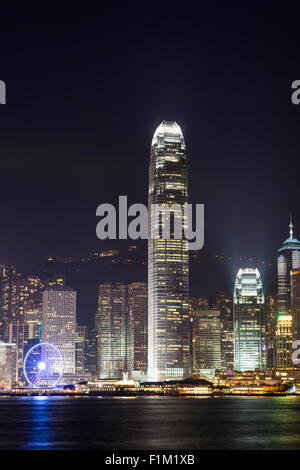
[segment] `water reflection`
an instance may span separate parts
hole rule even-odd
[[[0,401],[0,449],[167,449],[298,449],[300,441],[300,397],[222,397],[217,398],[143,397],[129,398],[89,397],[2,397]]]

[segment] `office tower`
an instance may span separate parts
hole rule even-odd
[[[194,297],[190,297],[189,302],[189,325],[190,333],[189,331],[190,337],[190,369],[192,372],[193,368],[193,352],[194,336],[193,323],[194,317],[200,309],[208,310],[209,308],[209,300],[203,297],[196,298]]]
[[[216,298],[216,302],[214,306],[215,309],[220,311],[221,329],[221,369],[231,371],[234,369],[234,339],[233,316],[233,298],[229,295],[222,291],[218,293]]]
[[[292,367],[292,347],[293,323],[293,319],[291,314],[282,314],[277,316],[277,320],[275,336],[276,342],[276,367],[284,369]]]
[[[64,362],[64,374],[75,374],[75,341],[76,319],[76,292],[71,287],[55,285],[45,289],[42,296],[42,342],[50,343],[57,347],[63,356]]]
[[[88,330],[87,341],[86,339],[85,360],[85,373],[90,373],[92,377],[96,377],[97,375],[97,331],[94,329],[90,330]]]
[[[24,380],[23,367],[24,357],[25,359],[24,351],[28,343],[29,337],[29,326],[27,322],[23,321],[14,321],[9,324],[9,343],[14,343],[16,346],[16,380]]]
[[[300,241],[293,237],[293,227],[292,220],[290,220],[290,237],[286,240],[278,251],[279,255],[277,259],[278,275],[278,315],[291,314],[291,270],[296,270],[300,268]]]
[[[291,303],[292,307],[293,325],[293,340],[300,340],[300,269],[296,269],[291,271]]]
[[[281,368],[292,367],[292,349],[291,349],[293,330],[293,324],[295,325],[295,319],[293,320],[291,286],[291,281],[292,277],[291,272],[300,268],[300,241],[293,237],[293,228],[292,219],[290,219],[290,237],[284,242],[282,246],[278,251],[279,255],[277,259],[278,277],[277,311],[278,315],[276,330],[276,367]]]
[[[234,291],[234,357],[235,369],[239,371],[264,370],[266,366],[265,335],[265,323],[264,298],[262,282],[258,269],[253,269],[247,268],[239,270],[236,277]]]
[[[99,284],[98,291],[98,309],[96,317],[96,325],[98,337],[97,372],[100,378],[122,378],[122,374],[127,370],[127,317],[126,286],[121,284],[112,285],[111,283]]]
[[[134,282],[128,286],[127,304],[128,316],[128,371],[139,371],[146,374],[147,368],[147,331],[148,309],[148,287],[146,283],[138,282]]]
[[[76,345],[76,374],[80,375],[85,373],[85,360],[86,348],[86,344],[88,333],[88,327],[86,326],[78,325],[77,323],[76,328],[76,337],[75,341]]]
[[[23,278],[19,278],[17,286],[17,308],[21,315],[20,316],[28,323],[29,327],[29,339],[38,339],[39,333],[42,317],[42,293],[44,286],[40,278],[36,276],[30,276]]]
[[[16,380],[16,345],[13,343],[6,343],[0,340],[0,387],[6,387],[10,388],[14,384]]]
[[[199,309],[195,314],[193,320],[193,368],[194,372],[200,374],[207,370],[212,370],[214,371],[221,368],[221,325],[220,310],[209,310]]]
[[[10,266],[0,265],[0,340],[4,341],[8,339],[8,333],[9,323],[15,320],[20,319],[18,315],[17,308],[17,286],[18,274],[14,266]]]
[[[150,224],[153,217],[153,204],[173,206],[173,214],[175,210],[174,206],[183,208],[184,204],[188,202],[186,152],[184,138],[178,123],[164,121],[159,125],[154,134],[152,141],[149,172],[149,194],[148,199],[149,225],[148,255],[148,380],[159,381],[174,379],[182,379],[188,376],[190,372],[189,317],[189,267],[188,242],[184,239],[174,239],[175,225],[175,215],[171,217],[170,239],[164,238],[164,231],[169,223],[165,208],[162,209],[158,223]],[[155,237],[153,231],[154,227],[159,229]]]
[[[267,355],[266,358],[267,364],[267,368],[270,369],[276,367],[275,343],[276,330],[276,326],[277,318],[275,310],[275,295],[270,294],[265,297],[265,305],[266,327],[266,351]]]

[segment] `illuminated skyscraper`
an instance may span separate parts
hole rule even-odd
[[[29,337],[29,324],[24,321],[14,321],[9,324],[9,343],[12,343],[16,345],[16,368],[15,366],[16,374],[16,380],[24,379],[23,373],[24,349],[28,343]]]
[[[268,294],[265,299],[265,307],[266,329],[266,340],[267,362],[267,368],[272,368],[276,367],[275,343],[276,333],[275,335],[276,329],[277,316],[275,310],[275,296],[272,294]]]
[[[128,364],[129,371],[139,371],[145,373],[147,370],[147,334],[148,288],[146,283],[138,282],[128,285]]]
[[[276,344],[276,364],[277,368],[282,368],[284,369],[292,367],[292,348],[293,322],[293,318],[291,314],[280,314],[277,318],[276,330],[275,334]]]
[[[300,268],[300,241],[293,237],[293,227],[292,220],[290,220],[290,237],[284,242],[282,246],[278,251],[279,255],[277,260],[278,274],[278,314],[291,314],[291,270],[295,270]]]
[[[113,285],[112,283],[99,284],[98,291],[98,308],[96,316],[96,326],[98,337],[97,372],[100,378],[122,378],[122,373],[127,370],[127,314],[126,291],[126,285],[120,284]]]
[[[42,296],[42,342],[50,343],[57,347],[63,356],[64,362],[64,374],[75,374],[75,345],[76,323],[76,291],[69,287],[56,285],[45,289]]]
[[[239,269],[238,273],[236,277],[234,292],[234,357],[235,369],[239,371],[264,370],[266,366],[265,335],[265,324],[264,297],[262,283],[259,271],[256,269]]]
[[[6,343],[0,340],[0,387],[11,387],[17,379],[16,374],[16,343]]]
[[[293,339],[295,340],[300,339],[300,269],[295,269],[297,270],[292,270],[291,275],[291,290],[292,304],[293,324]]]
[[[17,283],[17,309],[19,313],[19,318],[24,320],[28,323],[29,327],[29,339],[38,339],[39,330],[42,318],[42,298],[43,284],[39,277],[35,276],[29,276],[20,278]]]
[[[276,367],[281,368],[292,367],[292,350],[291,348],[293,336],[293,331],[296,332],[296,325],[297,319],[292,308],[292,271],[300,269],[300,241],[293,237],[293,228],[292,219],[290,219],[290,237],[286,240],[278,251],[279,255],[277,260],[278,276],[277,314],[278,313],[276,332]]]
[[[188,242],[183,239],[174,239],[174,227],[171,227],[169,239],[163,238],[163,229],[168,222],[166,213],[162,210],[159,225],[159,233],[156,238],[151,239],[151,223],[149,223],[148,258],[148,379],[155,381],[161,381],[175,379],[181,379],[188,376],[190,371],[189,322],[189,273]],[[154,134],[152,141],[149,172],[149,193],[148,200],[149,222],[151,220],[153,204],[161,205],[165,204],[172,205],[176,204],[182,207],[188,200],[186,152],[184,138],[178,123],[164,121],[159,125]]]
[[[86,345],[88,333],[88,327],[86,326],[76,324],[76,374],[84,374],[85,372],[85,361]]]
[[[203,373],[206,369],[215,370],[221,368],[221,327],[220,310],[209,310],[199,309],[195,314],[193,318],[193,370],[197,373]]]
[[[1,265],[0,268],[0,339],[4,341],[8,339],[9,333],[9,323],[16,320],[21,320],[19,313],[17,309],[17,284],[19,276],[14,266]]]
[[[214,308],[220,311],[221,327],[221,368],[224,370],[234,370],[234,343],[233,320],[233,298],[229,295],[222,291],[217,294],[216,301]]]
[[[92,377],[96,377],[97,375],[97,341],[98,337],[96,329],[91,329],[93,330],[88,329],[88,335],[86,340],[85,357],[85,373],[89,373]]]

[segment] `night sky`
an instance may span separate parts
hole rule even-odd
[[[288,236],[289,215],[293,214],[295,235],[300,237],[300,210],[299,203],[300,107],[291,103],[291,82],[300,78],[299,37],[300,8],[254,7],[245,2],[239,7],[221,3],[195,9],[187,2],[178,7],[167,2],[135,5],[125,2],[120,6],[90,8],[44,6],[39,10],[20,9],[16,6],[1,6],[1,46],[0,77],[7,85],[7,104],[0,107],[1,199],[0,263],[14,263],[20,271],[31,272],[49,255],[81,256],[106,246],[119,246],[120,242],[101,243],[96,237],[96,207],[103,202],[117,203],[118,195],[127,195],[130,203],[147,201],[149,152],[153,131],[162,120],[176,120],[182,128],[187,145],[190,203],[205,203],[205,246],[191,269],[192,294],[213,297],[219,288],[232,289],[238,261],[224,262],[220,269],[212,256],[253,258],[252,267],[263,260],[274,264],[276,251]],[[82,287],[79,316],[83,322],[94,313],[96,295]],[[146,280],[146,265],[140,270],[114,271],[113,280],[124,282],[136,279]],[[272,288],[273,266],[262,270],[266,290]],[[95,281],[105,281],[106,272],[101,272]]]

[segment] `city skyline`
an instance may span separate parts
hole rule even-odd
[[[69,450],[77,460],[78,450],[89,450],[98,464],[140,468],[150,465],[203,465],[203,451],[230,450],[300,450],[300,207],[299,202],[300,146],[299,121],[300,117],[299,6],[271,3],[157,3],[53,4],[35,5],[7,2],[1,6],[0,129],[1,220],[0,241],[0,451],[34,450]],[[57,459],[58,452],[42,454]]]
[[[263,371],[268,363],[272,363],[274,357],[266,357],[266,323],[271,319],[266,317],[265,298],[259,271],[252,268],[240,268],[237,275],[232,298],[234,308],[227,310],[226,295],[220,291],[211,310],[207,299],[190,312],[196,333],[192,333],[193,342],[202,339],[208,348],[196,349],[186,355],[186,372],[178,374],[158,373],[148,372],[146,364],[139,363],[138,369],[133,368],[136,346],[138,351],[145,347],[144,331],[152,329],[153,315],[150,311],[147,327],[144,316],[142,330],[137,331],[138,344],[134,342],[135,330],[133,321],[136,313],[139,325],[141,318],[141,304],[130,294],[129,290],[148,285],[141,283],[107,283],[98,286],[99,294],[99,308],[95,316],[95,329],[98,340],[94,370],[100,378],[120,378],[129,371],[145,378],[160,381],[189,377],[192,371],[210,369],[213,361],[217,365],[215,369],[225,370],[231,367],[231,355],[234,349],[235,360],[234,369],[243,371],[259,369]],[[84,349],[80,352],[90,334],[85,326],[77,324],[76,306],[72,307],[61,301],[58,296],[76,295],[76,291],[66,286],[64,276],[59,275],[42,283],[39,277],[31,275],[28,279],[23,277],[12,267],[2,265],[1,288],[1,323],[2,339],[8,338],[7,348],[16,343],[16,381],[24,379],[22,368],[26,350],[35,338],[46,343],[50,342],[63,351],[67,347],[66,358],[66,374],[73,375],[79,371],[82,375],[91,370],[85,366]],[[293,224],[290,216],[289,237],[278,251],[278,286],[273,290],[276,300],[275,314],[276,332],[273,336],[276,354],[275,365],[282,367],[291,367],[291,342],[297,338],[299,319],[293,312],[299,309],[298,291],[300,244],[293,234]],[[160,161],[153,160],[151,148],[149,202],[171,202],[183,203],[187,201],[186,172],[185,163],[181,170],[173,165],[184,157],[185,146],[181,130],[177,124],[163,122],[157,129],[152,142],[155,142],[154,153],[159,149]],[[178,242],[185,244],[186,240],[162,240],[165,245],[166,255],[162,257],[160,244],[157,253],[150,247],[149,254],[150,280],[153,272],[152,255],[165,259],[159,266],[166,274],[158,283],[160,299],[171,298],[169,288],[164,294],[161,287],[171,280],[172,285],[173,274],[168,281],[168,258],[176,261]],[[204,331],[210,321],[216,322],[217,317],[221,323],[218,342],[212,343]],[[175,320],[174,311],[178,316],[174,325],[185,317],[184,308],[176,313],[172,305],[170,320]],[[154,168],[162,168],[162,179],[153,180],[151,174]],[[194,308],[187,289],[183,301],[190,308]],[[116,311],[111,305],[113,291],[117,293],[119,288],[121,296],[116,295]],[[148,339],[148,365],[152,360],[153,353]],[[184,196],[174,201],[174,187]],[[181,262],[188,263],[187,248],[185,258],[181,258],[181,248],[179,252]],[[149,297],[156,298],[150,282]],[[251,276],[257,279],[257,286],[254,290]],[[181,331],[188,333],[189,327],[187,322]],[[201,360],[201,355],[207,358],[207,368]],[[254,325],[251,332],[246,324],[250,321]],[[160,198],[151,200],[156,190]],[[115,255],[115,251],[108,251],[105,256]],[[174,300],[179,292],[177,287],[174,291]],[[198,323],[204,327],[203,334],[199,328]],[[184,349],[181,345],[178,351],[181,355]],[[210,348],[212,356],[210,363],[208,357]],[[148,242],[153,243],[161,243],[160,239]],[[168,188],[167,197],[164,194],[164,188]],[[101,289],[105,292],[103,304]],[[168,170],[167,161],[173,162]],[[187,339],[186,350],[191,348]],[[168,248],[171,242],[175,245],[172,249]],[[172,356],[178,362],[180,356]],[[42,333],[39,325],[42,318]],[[164,224],[164,215],[160,221]],[[76,359],[81,354],[80,362]],[[290,265],[288,270],[284,263]],[[157,135],[160,140],[157,146]],[[179,286],[182,280],[178,277]],[[69,322],[72,316],[72,327]],[[291,277],[287,275],[291,269]],[[253,323],[253,315],[257,315]]]

